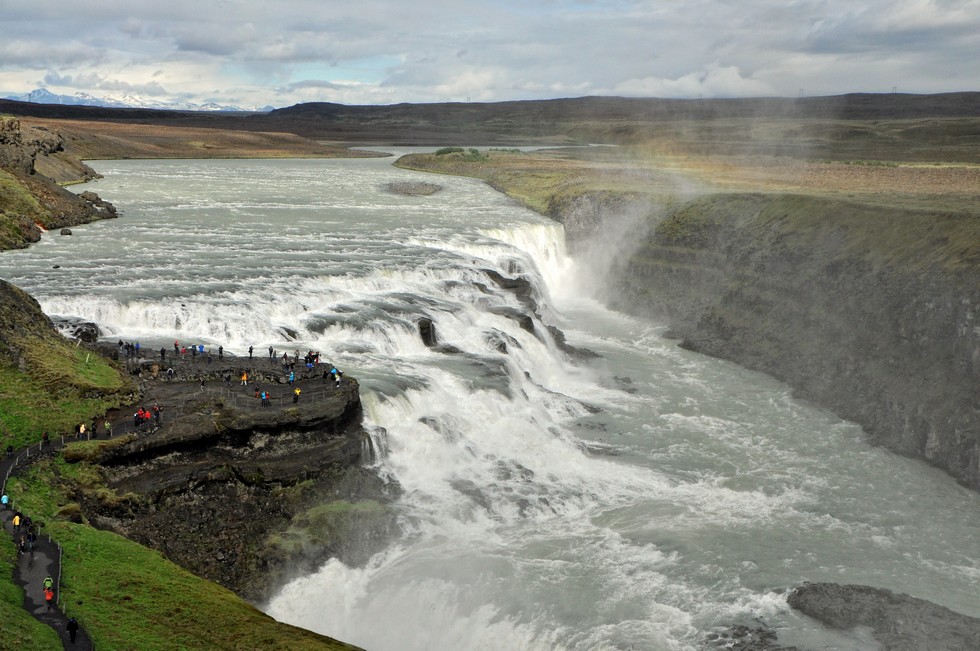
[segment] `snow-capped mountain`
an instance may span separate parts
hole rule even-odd
[[[109,95],[99,98],[87,93],[78,92],[72,95],[61,95],[55,94],[44,88],[39,88],[22,95],[7,95],[4,99],[43,104],[78,105],[117,108],[141,108],[192,111],[213,111],[266,112],[274,109],[271,107],[242,107],[223,105],[212,102],[201,104],[186,102],[166,102],[130,95],[115,96]]]

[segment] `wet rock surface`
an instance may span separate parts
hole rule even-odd
[[[872,441],[901,454],[921,458],[942,469],[973,490],[980,490],[980,411],[976,408],[980,387],[980,287],[976,255],[976,219],[974,215],[901,208],[829,197],[745,193],[701,197],[674,208],[649,235],[643,235],[635,253],[613,271],[617,288],[613,305],[627,312],[669,321],[671,336],[680,339],[684,347],[767,373],[789,384],[797,394],[863,426]],[[594,207],[597,215],[616,210],[618,203]]]
[[[429,196],[443,189],[443,186],[435,184],[423,182],[391,182],[382,185],[382,189],[391,193],[409,196]]]
[[[386,543],[395,530],[394,517],[386,505],[399,490],[365,467],[373,455],[369,438],[361,426],[362,413],[357,380],[346,376],[339,387],[323,380],[320,367],[296,373],[296,384],[287,383],[288,372],[271,359],[182,357],[165,366],[176,370],[170,375],[156,359],[125,359],[132,373],[142,376],[142,406],[161,405],[161,420],[136,429],[125,414],[115,414],[114,436],[122,443],[103,449],[98,460],[114,499],[81,498],[82,514],[97,527],[109,529],[165,554],[170,560],[253,601],[265,600],[273,589],[295,574],[310,571],[334,555],[351,564],[363,563]],[[255,387],[270,394],[269,406],[262,406]],[[312,517],[327,505],[334,505],[326,516]],[[243,371],[250,378],[246,387],[240,380]],[[300,388],[300,397],[293,403],[293,389]]]
[[[925,600],[869,586],[826,583],[810,583],[797,588],[787,597],[790,606],[832,628],[846,630],[861,626],[872,628],[874,637],[886,651],[910,651],[927,649],[931,651],[964,651],[970,649],[980,649],[980,619],[969,617]]]

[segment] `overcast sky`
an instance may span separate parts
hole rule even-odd
[[[863,91],[925,93],[980,89],[980,0],[262,0],[0,0],[0,94],[21,94],[40,87],[58,94],[134,95],[158,100],[282,107],[309,101],[367,104],[505,100],[608,95],[640,97],[707,97],[824,95]]]

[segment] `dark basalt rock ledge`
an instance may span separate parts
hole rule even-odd
[[[884,650],[891,651],[921,650],[940,651],[962,651],[980,649],[980,619],[961,614],[925,600],[879,588],[861,585],[825,583],[807,583],[793,590],[787,598],[791,607],[831,628],[849,630],[859,626],[869,627]]]
[[[829,628],[849,633],[862,629],[864,637],[869,633],[881,651],[972,651],[980,649],[980,619],[961,614],[925,600],[879,588],[862,585],[826,583],[805,583],[788,593],[787,602],[795,610]],[[724,649],[730,651],[805,651],[799,647],[780,645],[778,632],[760,619],[753,624],[735,624],[716,628],[705,636],[701,647],[707,650]]]
[[[199,378],[222,377],[248,362],[240,359],[182,369],[183,381],[167,382],[163,373],[146,374],[142,404],[149,406],[158,402],[164,406],[162,425],[153,432],[116,432],[114,444],[105,446],[97,459],[110,490],[79,494],[80,515],[99,528],[109,529],[163,553],[168,559],[257,603],[267,600],[275,589],[291,577],[311,572],[333,556],[352,566],[362,564],[383,547],[397,530],[390,502],[400,489],[382,480],[368,466],[373,453],[368,435],[361,426],[362,411],[357,380],[346,376],[338,389],[311,374],[298,374],[303,397],[295,405],[288,399],[261,408],[250,387],[207,380],[203,389]],[[268,381],[262,384],[282,397],[288,389]]]

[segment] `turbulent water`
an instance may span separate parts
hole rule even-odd
[[[388,159],[282,161],[113,161],[94,164],[106,178],[87,186],[120,208],[121,218],[75,228],[72,237],[51,234],[29,249],[0,255],[0,275],[33,293],[47,313],[97,322],[111,340],[120,338],[157,348],[176,339],[241,354],[250,346],[317,351],[360,380],[368,425],[378,440],[377,470],[404,489],[397,505],[404,534],[362,569],[333,562],[289,584],[264,608],[274,617],[378,651],[493,649],[697,649],[707,633],[724,624],[764,622],[780,632],[780,642],[811,649],[873,649],[867,632],[832,633],[790,611],[784,591],[806,580],[871,584],[920,597],[980,617],[980,498],[932,468],[867,445],[859,428],[791,397],[786,387],[764,376],[679,349],[657,325],[604,309],[589,262],[567,257],[560,227],[470,179],[425,176],[395,169]],[[513,293],[500,289],[485,270],[533,281],[542,318],[529,333],[511,316],[524,309]],[[385,192],[385,183],[409,180],[437,181],[445,189],[426,198]],[[593,361],[567,357],[547,335],[546,324],[561,327],[572,344],[601,354]],[[433,319],[440,342],[460,350],[455,355],[424,347],[416,325],[423,316]]]

